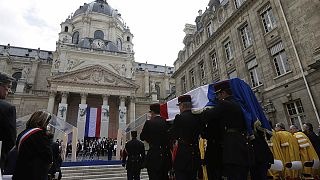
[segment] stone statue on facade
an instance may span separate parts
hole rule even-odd
[[[28,67],[24,67],[22,71],[21,79],[27,79],[30,72],[30,68]]]

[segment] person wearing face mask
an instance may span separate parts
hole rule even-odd
[[[48,180],[48,175],[49,169],[52,164],[53,160],[52,150],[51,146],[51,142],[49,139],[49,135],[46,129],[51,117],[50,113],[43,111],[37,111],[32,114],[26,125],[26,129],[19,134],[16,142],[16,146],[18,151],[18,156],[12,180],[23,180],[27,179],[34,180]]]
[[[4,165],[5,159],[9,151],[11,150],[15,143],[16,135],[16,111],[15,106],[14,106],[7,102],[5,100],[9,92],[11,92],[11,84],[15,79],[13,78],[9,75],[2,72],[0,72],[0,141],[2,141],[2,146],[0,164],[0,168],[4,170]]]

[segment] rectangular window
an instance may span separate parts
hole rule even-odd
[[[276,70],[277,76],[279,76],[286,73],[290,71],[290,69],[287,56],[283,46],[282,42],[280,42],[274,46],[270,48],[270,52],[273,58],[274,65]]]
[[[211,54],[211,58],[212,66],[213,70],[216,70],[218,67],[217,60],[217,56],[216,52],[214,52]]]
[[[194,70],[192,69],[189,71],[190,75],[190,81],[191,87],[195,87],[195,77]]]
[[[199,64],[200,76],[201,80],[205,78],[205,70],[204,63],[202,60]]]
[[[226,41],[224,44],[225,51],[227,60],[231,60],[233,58],[233,54],[231,46],[231,42],[230,41]]]
[[[299,124],[302,129],[302,124],[305,123],[306,117],[303,106],[302,105],[301,100],[297,100],[289,102],[286,105],[287,110],[291,123],[291,124],[299,126]]]
[[[236,78],[237,77],[237,73],[235,69],[234,71],[233,71],[229,73],[228,74],[229,79],[232,78]]]
[[[275,18],[273,14],[273,12],[270,4],[267,5],[267,6],[262,9],[264,10],[261,10],[260,14],[262,21],[264,27],[265,33],[269,32],[276,27],[276,23]]]
[[[254,59],[247,63],[247,67],[250,75],[250,79],[251,81],[252,87],[254,87],[258,86],[262,84],[261,77],[261,73],[258,69],[258,66],[256,58],[254,58]]]
[[[213,29],[211,21],[207,26],[207,34],[208,38],[212,36],[213,34]]]
[[[185,93],[186,91],[186,79],[184,75],[181,79],[181,89],[182,93]]]
[[[237,9],[246,1],[244,0],[235,0],[235,5]]]
[[[252,46],[252,40],[249,30],[248,24],[246,24],[241,28],[240,29],[240,33],[242,41],[244,48],[246,48],[250,46],[251,44]]]

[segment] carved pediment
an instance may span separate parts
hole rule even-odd
[[[130,79],[125,78],[100,65],[95,65],[87,67],[74,71],[65,73],[64,74],[55,76],[48,78],[48,80],[50,84],[55,83],[59,83],[80,84],[88,85],[105,86],[115,87],[132,88],[137,89],[138,85],[136,84]]]

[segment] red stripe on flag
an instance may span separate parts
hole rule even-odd
[[[100,137],[101,123],[101,112],[102,110],[100,106],[98,109],[97,107],[97,114],[96,129],[96,137]]]
[[[163,103],[165,104],[160,104],[160,116],[165,119],[168,119],[168,114],[167,103]]]

